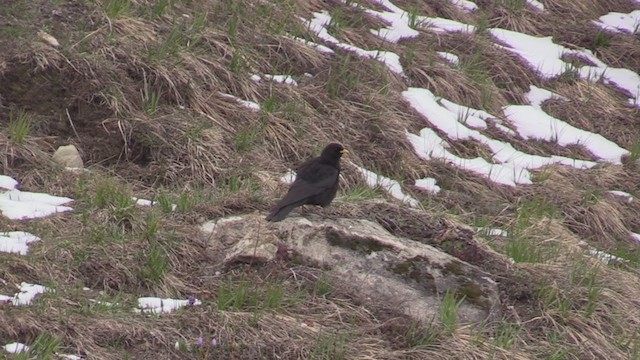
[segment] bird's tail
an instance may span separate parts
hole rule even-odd
[[[268,221],[273,222],[277,222],[283,220],[296,206],[300,205],[296,203],[286,206],[282,207],[278,207],[276,206],[265,219]]]

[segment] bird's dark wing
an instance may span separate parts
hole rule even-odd
[[[324,192],[329,191],[335,186],[338,180],[339,170],[335,168],[315,162],[308,162],[299,167],[298,173],[296,179],[290,187],[286,195],[274,207],[266,219],[269,221],[279,221],[285,218],[295,207],[303,205],[309,200]]]

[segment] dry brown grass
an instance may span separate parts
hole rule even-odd
[[[135,1],[124,15],[110,18],[103,3],[20,1],[7,8],[0,18],[15,32],[0,32],[0,124],[7,125],[10,112],[26,111],[35,121],[25,143],[13,144],[7,131],[0,131],[1,172],[19,178],[22,190],[47,191],[76,199],[74,213],[19,224],[0,217],[0,230],[28,230],[44,238],[24,257],[0,254],[0,293],[11,294],[22,280],[56,287],[30,307],[0,306],[0,343],[32,342],[44,332],[61,340],[60,352],[88,354],[92,358],[165,358],[400,359],[537,359],[636,359],[639,347],[634,332],[640,323],[638,308],[640,254],[628,231],[640,232],[640,201],[625,202],[605,192],[619,189],[640,197],[640,174],[634,166],[602,165],[585,171],[553,166],[536,171],[535,185],[507,188],[440,161],[423,162],[415,156],[403,132],[417,132],[428,124],[400,96],[407,86],[423,87],[452,101],[500,116],[503,105],[526,103],[523,95],[532,84],[549,88],[572,101],[547,101],[543,110],[580,128],[598,133],[629,149],[639,140],[639,110],[626,105],[627,98],[611,85],[559,79],[542,81],[514,55],[497,50],[486,34],[444,34],[422,31],[418,38],[389,45],[368,31],[385,26],[384,22],[343,3],[315,1],[201,1],[170,6],[161,17],[153,14],[155,2]],[[432,245],[482,269],[499,283],[504,318],[488,324],[465,324],[449,334],[432,324],[414,324],[392,305],[363,301],[338,279],[328,279],[332,291],[320,297],[315,290],[325,275],[322,270],[282,260],[262,266],[222,267],[225,248],[202,237],[196,226],[208,218],[265,210],[285,188],[277,182],[283,172],[318,152],[328,141],[342,141],[352,152],[344,161],[342,190],[329,215],[376,220],[394,234]],[[632,35],[611,34],[603,41],[590,21],[610,11],[631,11],[630,3],[620,0],[578,2],[545,0],[546,14],[528,7],[513,10],[506,1],[478,1],[479,13],[464,13],[447,2],[396,1],[397,6],[424,14],[547,36],[568,47],[582,46],[593,49],[605,63],[638,71],[639,46]],[[377,62],[342,51],[328,56],[290,37],[319,40],[292,17],[308,17],[319,10],[330,10],[338,20],[329,31],[342,41],[367,49],[393,51],[400,55],[407,77],[402,79]],[[353,163],[397,180],[422,204],[414,210],[381,198],[383,192],[346,198],[363,185]],[[162,317],[131,315],[137,297],[144,295],[183,298],[193,294],[205,303]],[[107,186],[110,193],[156,198],[166,195],[184,207],[172,213],[111,203],[99,206],[96,194]],[[221,309],[218,303],[224,288],[244,285],[260,299],[274,287],[282,290],[284,301],[273,308],[259,303]],[[531,154],[591,157],[584,149],[509,137],[491,129],[482,131]],[[58,145],[75,143],[92,174],[72,175],[49,163],[50,154]],[[192,344],[198,336],[216,336],[222,345],[206,354],[187,354],[173,348],[178,339]],[[451,143],[452,151],[464,157],[492,157],[486,146],[467,140]],[[512,261],[508,247],[519,240],[532,252],[553,249],[534,262]],[[579,242],[629,258],[627,263],[605,265],[588,255]],[[250,80],[250,74],[292,74],[299,87]],[[437,195],[412,190],[415,178],[435,177],[443,190]],[[508,238],[482,238],[462,224],[507,229]],[[149,255],[160,250],[167,264],[157,280],[150,274]],[[45,28],[63,44],[57,50],[37,40],[33,29]],[[229,94],[261,104],[263,111],[253,112],[220,94]],[[451,66],[435,52],[448,51],[460,56],[461,66]],[[121,304],[112,308],[94,306],[87,296]],[[360,5],[381,11],[381,5],[358,1]],[[316,216],[317,208],[303,211],[303,215]],[[156,220],[159,231],[149,230]]]

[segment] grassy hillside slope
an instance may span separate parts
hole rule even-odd
[[[74,212],[31,221],[12,221],[0,215],[0,231],[28,231],[42,238],[26,256],[0,253],[0,294],[12,294],[23,280],[55,289],[25,308],[0,303],[0,345],[17,341],[32,345],[31,354],[9,355],[18,358],[56,358],[54,354],[84,354],[90,359],[277,359],[539,359],[640,359],[640,245],[629,235],[640,231],[640,107],[629,104],[630,94],[604,80],[589,81],[579,77],[579,69],[590,63],[579,56],[563,58],[574,66],[555,78],[544,78],[513,53],[497,46],[489,29],[500,28],[546,37],[569,49],[589,49],[608,66],[640,72],[640,41],[637,34],[606,32],[592,23],[605,13],[640,10],[640,4],[627,0],[544,0],[544,12],[521,0],[477,1],[478,10],[469,13],[446,1],[395,0],[419,34],[396,43],[383,40],[372,31],[389,25],[371,12],[388,10],[378,1],[143,0],[27,1],[5,1],[0,12],[0,142],[3,174],[17,178],[22,189],[72,197]],[[430,324],[412,322],[390,306],[364,307],[347,285],[315,268],[284,260],[262,266],[222,267],[223,254],[212,253],[197,226],[206,220],[236,214],[266,211],[286,189],[279,177],[333,141],[340,141],[352,152],[345,160],[340,192],[328,212],[329,216],[365,218],[379,222],[393,234],[424,242],[484,269],[500,284],[504,318],[496,322],[455,325],[455,299],[444,298],[440,317]],[[433,126],[402,97],[407,87],[421,87],[453,102],[490,113],[499,119],[480,132],[529,154],[599,161],[585,146],[506,134],[496,124],[510,125],[503,113],[504,106],[526,104],[531,84],[567,98],[544,101],[541,109],[575,127],[602,135],[629,152],[617,163],[601,161],[589,170],[555,164],[532,170],[532,185],[505,186],[442,160],[419,158],[406,135]],[[375,52],[388,51],[398,55],[405,74],[394,73],[381,62],[325,42],[305,22],[324,9],[331,17],[327,32],[341,42]],[[197,297],[204,304],[157,316],[132,313],[138,296]],[[443,223],[503,229],[507,237],[480,232],[473,243],[440,240],[428,231]],[[399,182],[403,190],[419,202],[412,211],[382,188],[368,186],[356,165]],[[495,164],[491,148],[474,139],[451,139],[441,130],[435,130],[448,144],[450,152],[462,158],[480,158]],[[89,173],[72,173],[50,162],[56,147],[72,143],[79,149]],[[447,18],[475,26],[470,33],[433,31],[419,16]],[[415,188],[415,179],[434,177],[441,191],[435,194]],[[265,79],[268,74],[289,75],[298,85],[283,84]],[[136,207],[131,196],[158,200],[158,207]],[[606,264],[593,256],[599,250],[620,258]],[[329,46],[334,53],[323,53],[300,39]],[[451,65],[437,52],[455,53],[460,63]],[[227,95],[259,104],[257,111]],[[634,201],[611,194],[612,190],[628,192]],[[493,257],[477,256],[479,247]],[[200,336],[208,345],[198,346]]]

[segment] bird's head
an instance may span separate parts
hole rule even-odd
[[[345,149],[343,145],[338,143],[331,143],[324,148],[321,154],[321,158],[328,160],[332,160],[336,161],[340,159],[342,155],[347,154],[350,152],[346,149]]]

